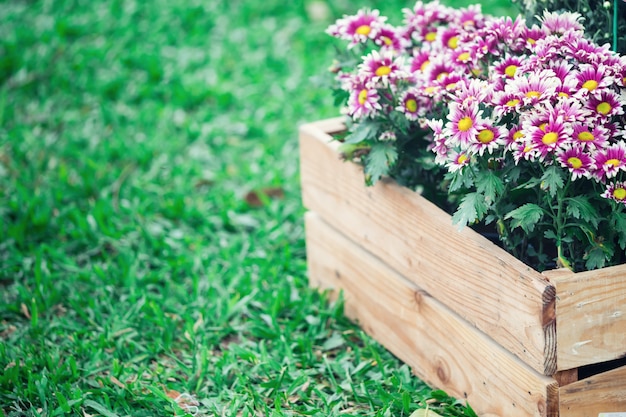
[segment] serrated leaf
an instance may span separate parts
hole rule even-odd
[[[555,241],[557,240],[557,236],[555,232],[552,230],[546,230],[544,233],[544,238],[549,240],[553,240]]]
[[[502,194],[504,190],[504,183],[494,172],[490,171],[485,171],[483,172],[478,172],[475,180],[476,188],[479,193],[483,194],[488,202],[494,202],[497,198],[497,196]]]
[[[483,218],[487,212],[487,205],[482,194],[475,192],[467,194],[463,197],[459,206],[452,217],[453,223],[462,227],[466,225],[475,223]]]
[[[379,128],[379,123],[369,120],[364,120],[355,125],[353,131],[344,138],[344,143],[351,144],[357,144],[369,139],[375,139],[377,136]]]
[[[585,265],[588,270],[596,269],[604,267],[606,264],[607,259],[607,255],[605,251],[600,247],[596,246],[591,249],[591,250],[586,253],[585,260],[586,260]]]
[[[595,227],[597,227],[599,221],[598,217],[599,217],[597,210],[592,206],[587,197],[583,196],[577,196],[575,197],[567,198],[566,212],[567,216],[570,216],[587,222],[591,224]]]
[[[372,184],[376,183],[383,175],[387,175],[391,166],[396,162],[398,155],[397,151],[392,143],[382,143],[378,142],[373,144],[370,151],[365,160],[365,172],[369,179],[369,183]]]
[[[474,183],[471,175],[467,175],[467,171],[463,170],[459,170],[447,173],[444,178],[449,181],[448,192],[452,193],[459,190],[465,189],[469,189],[473,187]]]
[[[537,205],[532,203],[528,203],[513,210],[505,215],[505,219],[512,219],[511,223],[512,229],[520,227],[527,233],[534,231],[535,226],[544,215],[543,209]]]
[[[541,188],[549,192],[550,196],[554,198],[558,190],[564,186],[564,180],[563,171],[558,167],[554,165],[547,168],[541,178]]]

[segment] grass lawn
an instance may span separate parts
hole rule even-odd
[[[321,79],[333,56],[333,40],[322,32],[334,19],[361,6],[379,7],[384,15],[398,16],[409,1],[366,1],[357,6],[351,1],[213,0],[0,0],[0,416],[157,416],[193,414],[200,416],[313,415],[406,416],[427,403],[447,416],[471,415],[470,411],[411,376],[409,369],[343,317],[340,303],[334,304],[307,288],[303,225],[298,180],[297,125],[339,113]],[[506,0],[491,0],[484,9],[497,13],[510,12]]]

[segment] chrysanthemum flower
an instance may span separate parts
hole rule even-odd
[[[482,156],[486,150],[489,153],[491,153],[500,146],[505,143],[504,139],[507,133],[505,128],[501,126],[497,126],[492,123],[486,123],[483,121],[476,127],[477,133],[470,144],[470,153],[476,153]]]
[[[610,90],[604,88],[600,93],[593,96],[587,101],[587,107],[595,114],[599,117],[609,117],[624,114],[623,106],[626,105],[626,100],[621,100],[617,94]]]
[[[480,114],[477,104],[469,106],[461,106],[455,103],[450,103],[450,111],[447,117],[449,121],[446,124],[446,130],[450,132],[450,136],[452,140],[461,144],[468,144],[478,133],[477,126]]]
[[[576,144],[584,149],[588,148],[592,150],[603,148],[607,144],[609,137],[609,132],[603,125],[596,125],[591,127],[586,123],[578,123],[573,125],[572,136],[573,139]]]
[[[626,204],[626,182],[617,182],[613,184],[607,184],[605,192],[601,194],[602,197],[613,200],[619,203]]]
[[[533,48],[537,41],[546,37],[546,33],[542,29],[536,25],[533,25],[531,28],[525,27],[522,29],[522,33],[521,38],[525,41],[525,45],[527,49]]]
[[[541,29],[548,34],[563,34],[570,31],[584,32],[584,27],[580,22],[581,18],[581,14],[570,12],[558,12],[560,13],[545,11],[540,19],[541,21]]]
[[[377,36],[377,31],[386,20],[386,17],[380,16],[379,10],[371,10],[363,9],[358,11],[356,15],[350,16],[346,16],[342,19],[337,20],[335,24],[330,26],[326,31],[329,35],[350,41],[348,48],[351,48],[357,44],[367,42],[368,39],[373,39]]]
[[[484,80],[471,78],[473,79],[466,80],[468,79],[461,80],[457,83],[459,88],[456,92],[454,101],[464,106],[476,105],[479,103],[483,103],[490,102],[492,98],[492,88],[488,82]]]
[[[403,70],[403,57],[394,56],[390,51],[379,52],[374,49],[369,55],[365,56],[362,63],[358,67],[360,74],[367,78],[373,84],[381,83],[383,87],[394,83],[399,79],[406,78],[408,74]]]
[[[577,87],[580,94],[594,93],[599,90],[607,86],[612,82],[611,78],[606,76],[605,71],[605,67],[602,65],[597,66],[585,64],[580,66],[580,70],[577,76]]]
[[[399,105],[395,108],[405,115],[408,120],[414,121],[418,119],[423,114],[424,110],[420,108],[420,98],[415,88],[411,88],[402,94],[399,101]]]
[[[521,99],[525,104],[534,106],[543,101],[553,99],[556,95],[556,90],[561,83],[551,70],[543,70],[540,72],[536,72],[529,75],[516,77],[508,83],[505,88],[505,92],[517,94],[519,99]]]
[[[404,48],[408,46],[407,40],[399,33],[397,29],[390,25],[385,24],[380,26],[376,32],[375,31],[374,43],[380,46],[381,50],[390,50],[398,52],[403,50]]]
[[[356,76],[353,80],[350,96],[348,102],[348,114],[355,119],[370,117],[376,114],[382,107],[380,103],[380,97],[377,90],[369,85],[366,79]]]
[[[413,73],[420,71],[421,72],[425,72],[430,64],[430,56],[429,52],[423,50],[419,50],[412,58],[410,66],[410,71]]]
[[[582,177],[590,177],[590,169],[593,165],[593,158],[580,147],[578,146],[570,146],[560,150],[557,153],[557,159],[561,165],[569,170],[572,176],[572,181]]]
[[[616,176],[619,171],[626,171],[626,143],[620,141],[597,152],[594,156],[594,176],[600,180],[607,178],[612,178]]]
[[[506,78],[513,79],[517,72],[519,67],[523,65],[523,61],[521,57],[511,56],[507,56],[493,64],[493,72],[501,76]]]
[[[494,92],[492,98],[492,103],[495,115],[500,118],[504,117],[505,115],[519,111],[524,104],[520,96],[517,92],[507,92],[501,90]]]
[[[564,144],[568,138],[568,133],[565,125],[562,120],[556,119],[558,120],[549,121],[545,126],[532,129],[530,132],[530,138],[541,159],[542,161],[549,153],[553,152]]]
[[[469,155],[465,152],[460,152],[452,151],[450,155],[448,155],[448,162],[446,166],[449,172],[455,172],[461,169],[469,164],[471,160]]]

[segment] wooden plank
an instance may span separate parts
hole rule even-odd
[[[340,120],[335,119],[329,123],[304,125],[300,129],[301,175],[304,204],[355,242],[384,259],[387,264],[477,327],[539,372],[549,375],[556,373],[555,340],[554,287],[542,276],[469,228],[459,230],[452,223],[450,216],[417,194],[390,181],[381,181],[374,187],[364,187],[363,173],[358,165],[341,161],[336,153],[337,146],[324,131],[330,124],[335,131],[342,129]]]
[[[556,288],[557,340],[557,369],[568,369],[615,359],[626,356],[626,264],[594,271],[565,274],[551,279]]]
[[[539,374],[411,282],[402,277],[379,260],[330,226],[317,214],[309,212],[306,216],[307,253],[310,283],[315,287],[332,289],[335,295],[342,289],[345,299],[345,311],[348,316],[357,320],[364,330],[410,366],[418,376],[431,385],[446,390],[449,394],[461,399],[465,398],[481,417],[549,416],[557,417],[557,388],[554,379]]]
[[[599,413],[626,413],[626,366],[619,368],[596,375],[568,385],[559,389],[560,405],[560,412],[562,417],[598,417]]]

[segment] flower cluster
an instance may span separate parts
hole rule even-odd
[[[457,224],[494,223],[502,244],[513,253],[541,269],[554,263],[574,269],[600,267],[623,260],[626,243],[626,58],[585,38],[578,13],[544,13],[538,25],[529,26],[524,19],[496,18],[483,15],[478,5],[459,10],[433,3],[418,2],[413,9],[404,10],[404,25],[394,28],[377,11],[363,10],[356,15],[343,17],[328,29],[328,34],[347,41],[354,60],[346,59],[335,67],[340,90],[346,93],[346,111],[353,123],[345,143],[358,147],[370,182],[387,173],[414,187],[418,181],[407,181],[402,177],[407,171],[432,180],[421,182],[425,189],[445,187]],[[446,176],[432,170],[432,165],[445,167]],[[433,162],[427,160],[420,151],[430,150]],[[544,245],[546,238],[554,245]]]

